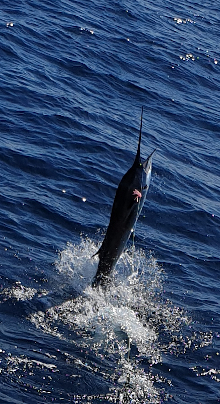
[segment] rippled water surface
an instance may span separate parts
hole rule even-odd
[[[220,98],[219,6],[213,1],[183,1],[179,4],[173,1],[114,1],[32,0],[10,1],[2,0],[0,17],[1,52],[0,75],[0,242],[1,256],[0,279],[0,403],[60,403],[171,403],[214,404],[220,401],[220,249],[220,129],[219,120]],[[144,159],[156,148],[153,160],[152,180],[146,202],[136,227],[134,245],[131,240],[112,275],[112,283],[106,291],[90,288],[99,261],[96,254],[107,228],[114,196],[120,179],[132,164],[136,152],[142,105],[144,113],[141,154]]]

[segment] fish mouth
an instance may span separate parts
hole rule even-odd
[[[155,153],[157,149],[155,148],[151,154],[149,155],[148,159],[152,158],[153,154]]]
[[[156,150],[157,150],[156,147],[153,151],[144,162],[143,165],[143,169],[146,171],[144,172],[149,171],[148,167],[151,166],[152,161],[152,157]]]

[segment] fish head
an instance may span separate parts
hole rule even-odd
[[[142,164],[143,168],[142,181],[142,189],[144,189],[148,190],[150,184],[152,168],[152,157],[156,149],[155,149]]]

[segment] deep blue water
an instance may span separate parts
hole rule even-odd
[[[0,182],[0,244],[1,256],[0,279],[0,403],[97,403],[104,402],[133,403],[174,403],[213,404],[220,401],[220,170],[220,98],[219,3],[211,1],[148,1],[144,0],[110,1],[1,0],[0,13]],[[151,185],[144,208],[136,226],[135,250],[131,242],[119,261],[114,274],[114,280],[108,292],[92,290],[90,286],[97,267],[97,258],[91,258],[98,248],[108,225],[113,200],[118,183],[133,161],[136,152],[142,105],[144,114],[141,154],[145,158],[155,149]]]

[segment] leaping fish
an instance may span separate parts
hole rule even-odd
[[[103,286],[109,282],[109,277],[125,247],[132,231],[137,221],[143,206],[150,183],[152,167],[152,156],[155,151],[155,149],[144,162],[141,161],[140,152],[140,147],[142,130],[143,110],[142,106],[140,129],[138,146],[136,156],[133,164],[123,177],[120,182],[116,192],[111,214],[110,221],[104,240],[100,248],[96,254],[99,256],[99,262],[97,271],[93,281],[92,286],[95,287],[99,285]]]

